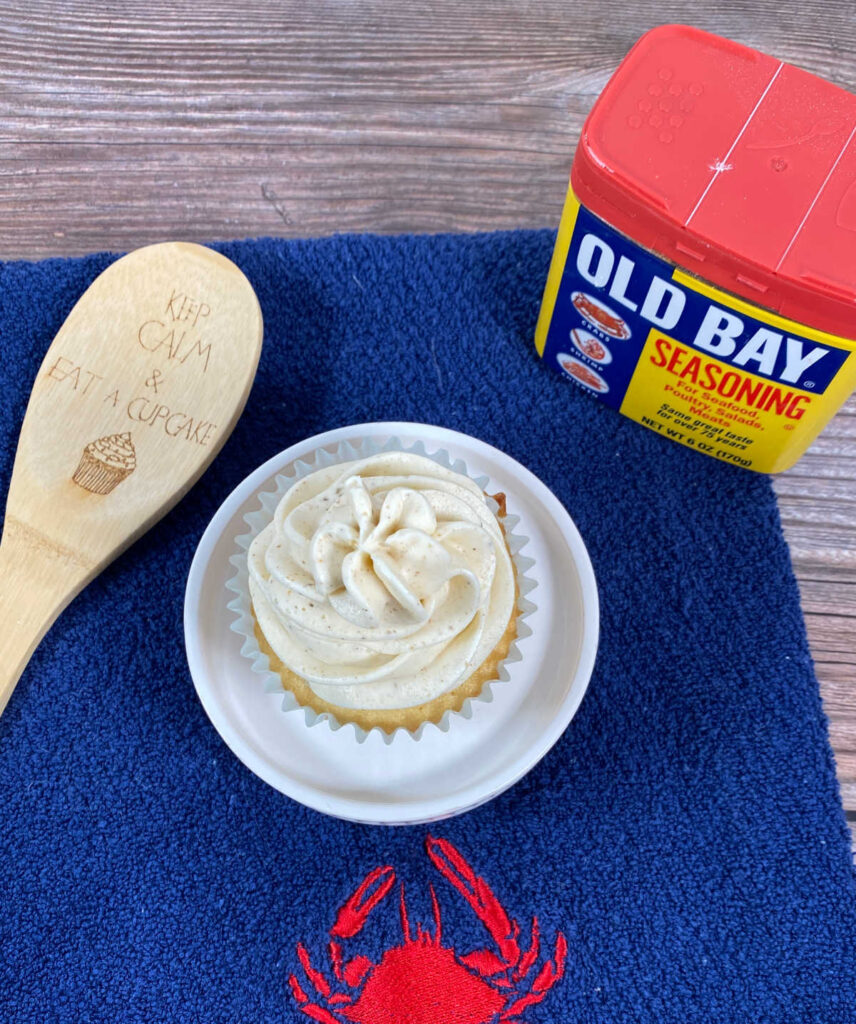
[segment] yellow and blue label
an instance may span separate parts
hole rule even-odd
[[[794,322],[712,286],[646,250],[580,205],[569,189],[536,330],[536,349],[549,365],[573,383],[646,427],[696,450],[756,471],[777,472],[794,464],[856,386],[856,343]]]

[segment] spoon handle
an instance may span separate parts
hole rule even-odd
[[[23,671],[36,647],[59,614],[92,576],[91,570],[72,552],[65,550],[7,514],[0,546],[0,715],[4,709]]]

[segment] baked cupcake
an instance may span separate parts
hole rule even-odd
[[[110,492],[136,468],[136,456],[129,432],[104,436],[90,443],[85,447],[72,478],[75,483],[93,493],[104,495]]]
[[[495,503],[471,479],[422,455],[403,451],[386,451],[362,459],[326,466],[297,479],[280,499],[271,522],[251,542],[247,557],[248,581],[257,642],[284,686],[301,705],[368,730],[416,729],[425,722],[438,722],[448,710],[456,711],[496,676],[518,631],[515,569]]]

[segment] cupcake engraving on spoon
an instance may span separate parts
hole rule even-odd
[[[250,282],[231,261],[210,249],[193,243],[167,242],[139,249],[113,262],[81,296],[56,335],[35,378],[20,436],[7,499],[0,550],[0,713],[34,650],[61,611],[104,567],[167,512],[204,472],[231,432],[245,404],[257,367],[262,341],[262,313]]]

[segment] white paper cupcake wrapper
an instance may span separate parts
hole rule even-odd
[[[235,595],[226,607],[236,615],[230,628],[242,638],[241,654],[250,661],[252,669],[267,692],[282,693],[282,712],[303,714],[307,727],[326,723],[332,731],[351,728],[356,742],[363,743],[369,732],[352,722],[340,722],[329,712],[320,713],[299,703],[293,693],[284,689],[280,675],[271,669],[268,657],[261,651],[256,637],[248,584],[247,552],[253,540],[271,521],[280,499],[297,480],[316,470],[333,464],[366,458],[377,453],[393,450],[406,451],[425,456],[453,471],[467,476],[483,490],[490,484],[487,476],[471,477],[463,460],[453,459],[444,449],[428,452],[421,441],[407,446],[397,438],[391,438],[381,446],[370,439],[339,443],[334,452],[321,448],[291,464],[288,470],[275,476],[266,489],[258,493],[260,508],[243,516],[249,530],[236,538],[237,552],[229,558],[236,571],[225,586]],[[524,621],[537,607],[527,598],[538,582],[526,573],[536,564],[532,559],[520,553],[530,539],[516,531],[520,517],[507,515],[501,520],[516,572],[518,588],[517,635],[506,657],[498,665],[497,678],[485,682],[478,696],[466,699],[459,711],[446,711],[438,723],[424,722],[415,731],[400,727],[390,734],[377,726],[370,732],[379,732],[387,744],[400,741],[401,733],[417,741],[428,727],[448,732],[452,716],[470,720],[476,711],[475,704],[489,704],[493,699],[492,686],[510,679],[507,665],[522,660],[519,643],[531,634],[531,629]],[[492,502],[494,511],[499,507]]]

